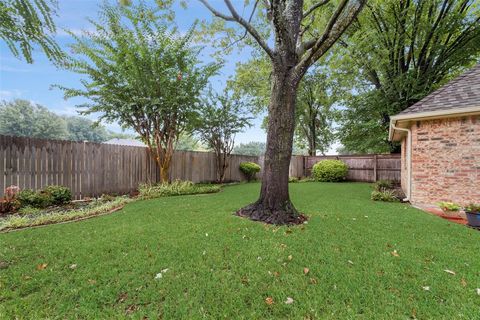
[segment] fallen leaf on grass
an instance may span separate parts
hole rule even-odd
[[[161,279],[163,277],[162,273],[157,273],[155,277],[156,280]]]
[[[462,277],[461,282],[462,286],[465,287],[467,286],[467,283],[465,279],[463,278]]]
[[[310,283],[313,284],[317,284],[318,283],[316,278],[310,278]]]
[[[477,295],[479,295],[480,297],[480,288],[477,288],[476,291]]]
[[[398,250],[393,250],[391,253],[391,255],[395,257],[399,257],[399,255],[397,251]]]
[[[303,270],[304,275],[307,275],[309,272],[309,268],[306,268],[306,266]]]
[[[428,286],[423,286],[423,288],[422,286],[423,290],[428,291],[430,291],[430,287]]]
[[[73,264],[68,267],[73,270],[74,269],[76,269],[77,265],[78,264]]]
[[[117,303],[122,303],[128,298],[128,294],[125,292],[122,293],[121,292],[117,299]]]
[[[287,246],[286,244],[280,244],[280,248],[284,249],[288,247]]]
[[[289,297],[287,297],[286,301],[283,303],[288,304],[292,304],[294,302],[293,298]]]
[[[352,265],[354,264],[353,261],[349,260],[347,262]]]
[[[131,305],[127,307],[125,311],[126,314],[130,314],[134,312],[138,309],[138,306],[136,305]]]
[[[446,269],[443,271],[452,275],[456,275],[457,274],[453,271]]]
[[[89,284],[91,284],[92,285],[97,283],[97,281],[92,279],[88,279]]]
[[[292,260],[293,258],[292,254],[291,256],[290,254],[288,257],[288,260]]]
[[[272,305],[274,302],[272,297],[268,297],[265,299],[265,303],[268,305]]]
[[[49,265],[47,263],[43,263],[38,265],[37,265],[36,269],[38,270],[42,270],[47,269],[45,268]]]

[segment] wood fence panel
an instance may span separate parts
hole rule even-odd
[[[4,189],[11,185],[17,185],[22,189],[30,189],[37,190],[52,184],[63,185],[70,188],[76,200],[86,197],[99,196],[104,193],[124,194],[136,190],[140,183],[159,183],[160,175],[155,161],[146,148],[142,147],[111,145],[87,142],[78,142],[4,136],[0,135],[0,196],[3,196]],[[290,176],[299,177],[310,175],[312,165],[323,159],[340,159],[349,165],[348,179],[355,181],[373,181],[381,179],[400,181],[400,155],[381,155],[347,156],[293,156],[289,172]],[[170,179],[189,180],[195,182],[212,182],[216,180],[216,167],[215,154],[208,152],[176,151],[173,155],[170,172]],[[249,161],[257,163],[263,168],[263,157],[236,155],[231,156],[225,175],[225,181],[240,181],[245,179],[239,168],[240,163]],[[256,176],[261,179],[262,171]]]

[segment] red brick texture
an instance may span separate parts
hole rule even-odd
[[[416,203],[433,204],[440,201],[450,201],[464,205],[473,202],[480,203],[480,115],[461,118],[454,118],[420,121],[413,123],[411,127],[412,135],[412,187],[411,202]],[[402,156],[402,182],[405,191],[406,176],[407,172]],[[402,140],[402,152],[405,156],[404,142]]]

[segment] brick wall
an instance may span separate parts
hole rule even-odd
[[[461,204],[466,204],[470,202],[480,202],[480,115],[471,117],[456,118],[422,121],[414,123],[411,127],[413,143],[412,162],[412,202],[433,204],[439,201],[451,201]]]

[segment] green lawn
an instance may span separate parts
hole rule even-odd
[[[343,183],[339,184],[297,183],[290,185],[292,198],[298,209],[311,217],[308,224],[291,228],[268,226],[233,216],[234,210],[254,200],[258,194],[259,184],[246,184],[227,187],[218,194],[173,197],[134,202],[126,206],[123,211],[83,221],[15,232],[0,235],[0,256],[3,266],[0,270],[0,319],[73,319],[116,319],[124,317],[158,319],[394,319],[480,319],[480,297],[475,290],[480,287],[480,232],[457,225],[401,204],[373,202],[369,199],[371,188],[368,184]],[[288,297],[294,298],[293,304],[284,304]],[[273,305],[265,303],[267,297],[273,298]],[[36,269],[39,264],[48,264],[43,270]],[[168,267],[159,280],[155,276]],[[454,270],[454,276],[443,270]],[[306,276],[303,268],[310,268]]]

